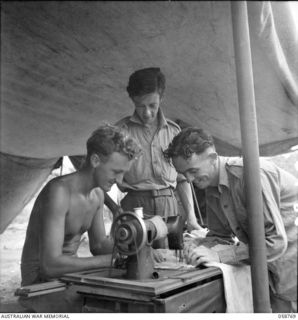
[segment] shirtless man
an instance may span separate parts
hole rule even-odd
[[[98,128],[87,141],[87,156],[85,166],[79,171],[53,179],[46,185],[39,195],[31,213],[21,260],[22,286],[45,282],[60,277],[64,274],[103,267],[111,265],[112,240],[106,236],[103,218],[104,193],[110,190],[113,184],[122,182],[123,176],[139,153],[140,149],[133,139],[128,137],[118,128],[109,125]],[[70,288],[63,292],[26,299],[20,298],[21,304],[37,312],[81,312],[81,303],[79,295]],[[82,234],[88,231],[90,251],[94,257],[77,257],[77,252]]]

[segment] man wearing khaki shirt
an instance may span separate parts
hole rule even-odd
[[[246,196],[244,188],[243,163],[241,158],[228,158],[217,155],[212,138],[209,134],[198,128],[186,128],[175,137],[165,153],[172,161],[177,171],[185,176],[189,182],[193,182],[198,188],[206,190],[207,224],[209,231],[205,239],[196,241],[185,246],[185,257],[189,264],[198,265],[213,261],[231,264],[237,264],[242,262],[249,263],[249,247],[248,220],[246,206]],[[262,189],[264,224],[268,267],[270,290],[270,299],[273,312],[297,312],[297,227],[294,222],[297,217],[296,207],[298,202],[298,186],[297,179],[289,173],[276,166],[272,162],[260,158],[260,174]],[[240,242],[233,242],[236,236]]]
[[[174,216],[178,214],[177,203],[174,192],[176,188],[185,212],[189,229],[200,229],[195,216],[193,200],[190,186],[182,176],[178,177],[175,169],[165,157],[163,153],[174,136],[180,132],[180,127],[172,121],[166,119],[160,107],[165,89],[165,77],[159,68],[147,68],[136,71],[130,76],[127,91],[135,107],[134,114],[121,120],[116,124],[127,131],[131,136],[135,138],[142,147],[143,153],[125,176],[120,187],[122,191],[127,192],[127,194],[121,203],[121,207],[125,210],[131,211],[136,207],[143,207],[144,214],[149,216],[154,215],[159,215],[165,218],[169,216]]]

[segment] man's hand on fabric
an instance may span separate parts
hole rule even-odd
[[[199,230],[203,229],[198,223],[195,219],[188,219],[187,222],[187,227],[188,231]]]
[[[199,246],[195,247],[194,244],[188,246],[188,248],[185,248],[184,252],[184,256],[186,260],[187,263],[196,266],[198,266],[207,262],[220,262],[219,256],[217,252],[204,246]]]
[[[160,250],[156,249],[151,250],[153,251],[153,257],[154,261],[158,263],[162,262],[166,260],[165,257]]]

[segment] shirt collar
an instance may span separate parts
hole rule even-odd
[[[228,176],[226,168],[227,159],[229,158],[219,156],[219,179],[218,188],[219,192],[222,192],[222,186],[224,186],[228,188],[230,188]]]
[[[159,108],[157,116],[159,124],[159,128],[166,127],[164,126],[168,126],[168,124],[164,115],[161,109],[162,108]],[[144,125],[143,123],[135,111],[131,117],[129,119],[130,121],[138,124],[143,126]]]
[[[226,166],[227,160],[229,158],[219,156],[218,159],[218,160],[219,180],[217,185],[216,186],[208,187],[206,191],[208,192],[206,194],[211,196],[214,197],[219,198],[225,187],[229,189],[229,182],[228,175],[226,170]]]

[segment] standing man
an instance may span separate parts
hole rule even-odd
[[[107,125],[97,129],[87,141],[87,156],[85,166],[80,170],[70,174],[52,179],[42,190],[36,200],[30,218],[21,260],[22,286],[46,282],[60,277],[66,273],[78,272],[111,265],[112,240],[106,237],[103,215],[104,193],[108,191],[114,183],[121,183],[124,174],[130,167],[140,150],[135,141],[122,132],[119,128]],[[70,288],[62,292],[29,298],[20,298],[20,304],[37,312],[81,312],[82,302],[79,295]],[[88,231],[90,250],[94,257],[78,257],[77,254],[82,234]]]
[[[186,128],[175,137],[166,152],[167,156],[171,159],[177,171],[185,176],[189,182],[193,182],[198,188],[206,190],[206,202],[207,224],[209,231],[205,239],[185,247],[185,256],[189,263],[196,265],[212,261],[233,264],[249,260],[248,242],[249,244],[248,221],[246,206],[246,196],[244,188],[243,167],[243,162],[241,158],[229,158],[218,156],[215,149],[212,137],[201,129],[195,128]],[[279,168],[272,163],[260,158],[260,173],[262,189],[264,223],[270,290],[271,307],[273,312],[297,312],[297,228],[294,223],[297,216],[295,208],[298,202],[298,186],[297,179],[287,172]],[[234,244],[233,235],[239,239],[238,245]]]
[[[190,186],[183,177],[178,177],[174,167],[170,163],[164,156],[163,152],[175,135],[179,133],[180,127],[175,123],[165,118],[160,106],[162,102],[165,89],[165,77],[159,68],[147,68],[136,71],[130,76],[127,91],[135,107],[133,115],[120,120],[116,125],[125,129],[142,147],[143,153],[124,176],[123,183],[119,186],[122,191],[128,193],[121,202],[121,207],[125,210],[131,211],[136,207],[143,207],[145,216],[159,215],[165,218],[169,216],[174,216],[178,214],[177,201],[174,194],[174,189],[176,188],[186,214],[187,223],[190,230],[195,229],[201,229],[196,220],[192,195]]]

